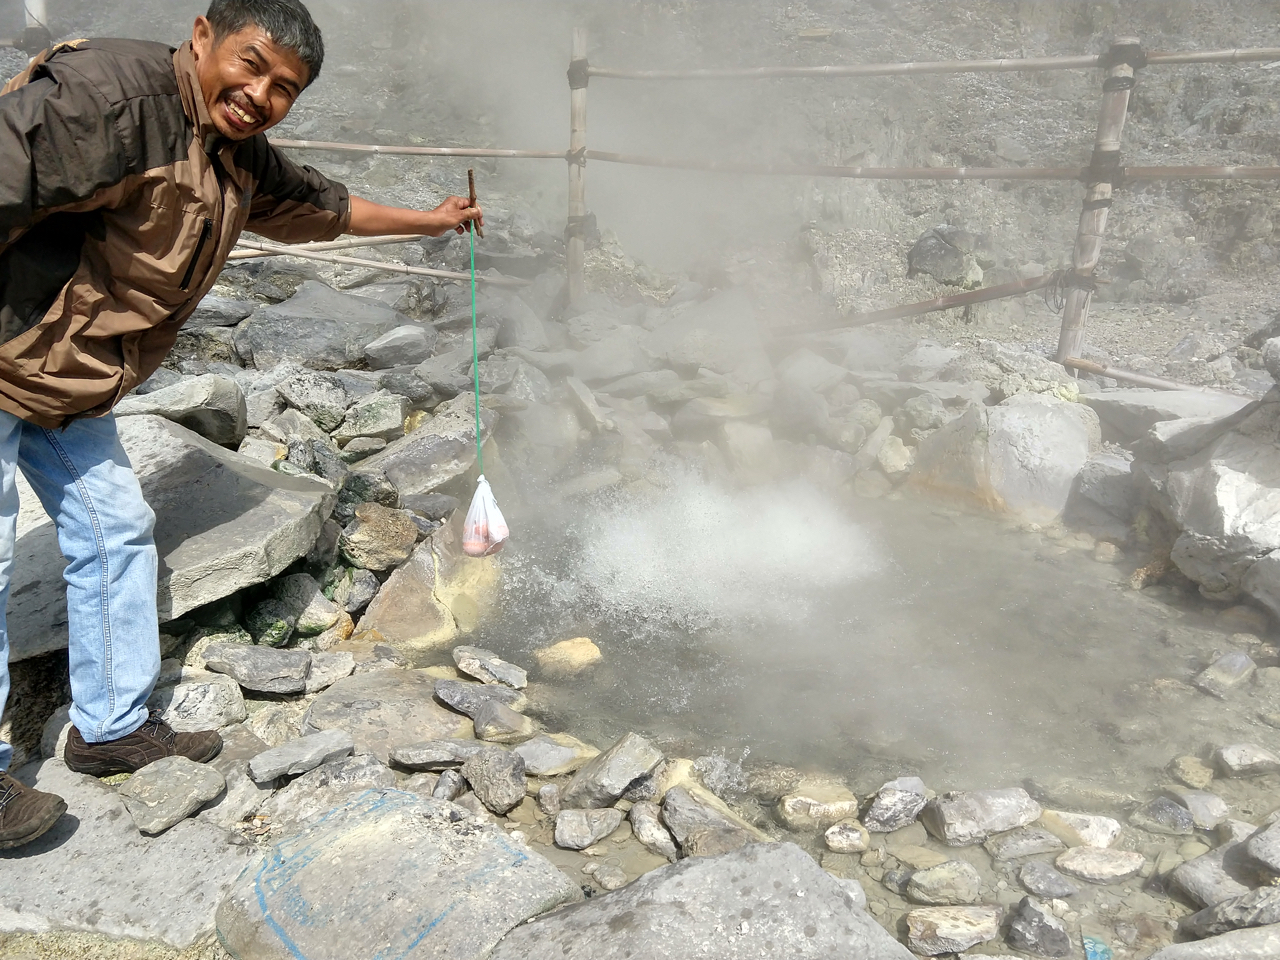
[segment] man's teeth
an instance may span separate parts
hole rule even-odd
[[[232,113],[247,124],[255,124],[257,120],[233,103],[228,101],[228,106]]]

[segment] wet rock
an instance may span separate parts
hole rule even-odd
[[[343,805],[369,790],[394,788],[396,784],[395,773],[373,756],[363,755],[338,759],[324,764],[293,780],[277,792],[259,809],[280,835],[287,836],[316,822],[330,811]]]
[[[623,812],[613,808],[586,810],[561,810],[556,817],[555,826],[555,844],[566,849],[581,850],[608,837],[622,824]]]
[[[664,757],[648,740],[630,732],[607,750],[589,762],[577,772],[562,793],[561,802],[566,809],[610,806],[636,781],[653,772]]]
[[[190,379],[144,395],[127,397],[117,405],[114,411],[117,417],[152,415],[162,417],[180,425],[219,445],[236,447],[244,440],[248,429],[246,400],[240,386],[228,377],[208,375]]]
[[[460,629],[450,608],[443,602],[438,592],[442,588],[440,555],[433,537],[419,544],[408,561],[397,568],[378,592],[360,621],[360,630],[375,630],[397,648],[434,649],[455,642]]]
[[[532,351],[546,351],[550,345],[545,327],[537,314],[521,301],[513,298],[502,307],[496,345],[501,348],[519,348]]]
[[[908,255],[908,278],[924,273],[941,283],[968,288],[976,287],[982,282],[983,272],[974,259],[950,243],[935,230],[928,230],[918,239]]]
[[[1160,796],[1134,811],[1130,816],[1130,823],[1139,828],[1154,833],[1175,836],[1189,836],[1195,832],[1195,822],[1189,810],[1174,801]]]
[[[551,777],[577,772],[584,764],[600,755],[597,749],[567,734],[560,733],[550,734],[542,733],[513,748],[513,752],[519,754],[525,762],[527,772],[532,776]]]
[[[499,816],[505,815],[522,801],[526,794],[525,762],[518,754],[494,747],[487,747],[469,756],[462,766],[461,772],[475,794],[488,810]]]
[[[307,772],[327,762],[348,756],[353,752],[355,744],[351,734],[341,730],[327,730],[290,741],[277,747],[271,748],[255,757],[249,762],[249,772],[255,783],[265,783],[282,776],[296,776]]]
[[[175,685],[157,687],[148,701],[148,707],[160,710],[166,722],[177,732],[195,732],[218,728],[241,722],[247,718],[247,708],[239,684],[222,674],[184,668],[180,682]],[[59,752],[48,756],[62,756]]]
[[[634,804],[628,814],[635,836],[649,851],[674,863],[680,857],[675,840],[662,821],[660,807],[654,802],[642,801]],[[541,805],[541,793],[538,799]]]
[[[1065,957],[1070,955],[1072,947],[1070,938],[1064,924],[1043,904],[1031,897],[1025,897],[1020,903],[1010,922],[1006,939],[1010,946],[1019,951],[1042,957]]]
[[[423,425],[408,435],[391,443],[382,451],[361,462],[354,471],[359,474],[385,476],[403,496],[427,494],[470,469],[475,462],[476,448],[474,398],[464,394],[441,405]],[[483,438],[487,440],[498,419],[496,412],[484,407],[482,411]],[[465,356],[470,363],[470,350]]]
[[[514,710],[523,709],[527,704],[527,698],[517,690],[498,684],[486,684],[457,680],[437,680],[435,687],[435,696],[454,709],[473,718],[477,712],[487,703],[495,701],[503,704]]]
[[[303,727],[307,733],[340,728],[352,734],[359,752],[370,753],[385,763],[393,746],[428,739],[470,738],[473,734],[472,722],[433,701],[435,679],[419,671],[385,670],[355,675],[340,681],[316,697],[306,714]]]
[[[1177,944],[1165,947],[1153,954],[1150,960],[1270,960],[1280,954],[1280,927],[1273,925],[1236,931],[1197,942]]]
[[[1181,864],[1172,871],[1169,878],[1170,885],[1200,907],[1209,907],[1227,900],[1243,896],[1249,892],[1249,887],[1238,878],[1246,875],[1247,866],[1244,862],[1246,850],[1239,842],[1229,842],[1212,851]]]
[[[364,503],[355,509],[355,518],[344,530],[340,543],[341,554],[353,565],[371,571],[383,571],[398,566],[410,557],[418,540],[418,530],[409,513],[372,503]]]
[[[925,786],[921,779],[914,777],[902,777],[884,784],[877,793],[863,820],[868,831],[886,833],[901,829],[915,822],[927,802]]]
[[[224,791],[226,785],[224,776],[213,769],[178,755],[159,760],[141,769],[119,788],[119,794],[140,832],[150,836],[161,834],[193,814]]]
[[[1064,849],[1065,845],[1061,839],[1044,829],[1036,827],[1024,827],[1012,831],[994,836],[984,842],[985,848],[995,860],[1010,860],[1050,853],[1055,853]]]
[[[870,845],[870,839],[868,831],[864,825],[853,819],[839,821],[824,832],[824,841],[828,849],[834,852],[847,854],[864,852]]]
[[[994,940],[999,935],[1000,909],[992,906],[953,906],[949,907],[929,907],[912,910],[906,915],[907,935],[907,946],[915,953],[926,956],[961,953],[978,944]]]
[[[1084,846],[1102,848],[1110,847],[1120,836],[1123,830],[1122,824],[1112,818],[1102,816],[1072,813],[1061,811],[1045,810],[1040,819],[1040,824],[1071,847]]]
[[[1280,924],[1280,887],[1261,887],[1244,895],[1220,902],[1180,921],[1179,927],[1183,933],[1197,938],[1214,937],[1238,929]]]
[[[1146,862],[1141,853],[1084,846],[1077,846],[1060,855],[1055,862],[1058,869],[1066,874],[1094,883],[1105,884],[1119,882],[1137,875]]]
[[[832,781],[807,780],[800,784],[796,791],[782,798],[778,805],[778,815],[789,829],[800,831],[824,830],[842,820],[857,818],[859,805],[855,795],[842,784]]]
[[[282,650],[239,644],[217,644],[205,649],[204,658],[209,670],[229,676],[246,689],[268,693],[287,694],[304,692],[311,667],[311,655],[305,650]]]
[[[481,740],[504,744],[518,744],[530,739],[539,732],[540,727],[536,722],[495,700],[489,700],[480,705],[473,718],[475,734]]]
[[[662,821],[675,838],[684,856],[716,856],[739,848],[754,841],[768,838],[747,824],[709,791],[694,784],[686,784],[669,789],[663,799],[661,810]]]
[[[1250,836],[1245,843],[1244,849],[1247,856],[1263,866],[1273,874],[1280,876],[1280,821],[1277,821]]]
[[[407,322],[407,318],[377,301],[340,293],[319,282],[307,280],[292,298],[274,306],[260,307],[236,328],[235,345],[237,353],[262,371],[285,361],[293,361],[317,370],[334,370],[358,364],[364,359],[364,346]]]
[[[399,366],[420,364],[430,356],[436,342],[436,332],[431,328],[415,324],[410,324],[397,327],[368,344],[363,352],[369,370],[384,370]]]
[[[306,681],[305,693],[312,694],[321,692],[340,680],[351,675],[355,667],[354,654],[347,652],[334,652],[330,653],[311,653],[311,668]]]
[[[253,638],[254,643],[265,648],[278,648],[286,645],[294,633],[296,611],[289,605],[280,600],[268,599],[254,606],[245,620],[246,625]]]
[[[975,904],[980,901],[982,881],[976,869],[965,861],[952,860],[924,870],[919,870],[912,874],[906,888],[908,898],[914,903],[939,906]]]
[[[1002,789],[947,793],[929,802],[922,811],[921,820],[931,835],[949,845],[960,846],[979,843],[990,836],[1025,826],[1040,817],[1041,809],[1022,788]]]
[[[390,761],[409,770],[430,771],[439,771],[460,767],[466,760],[488,748],[486,744],[476,740],[447,739],[443,740],[433,740],[395,747],[390,752]]]
[[[1235,778],[1250,777],[1280,771],[1280,757],[1268,750],[1255,744],[1241,743],[1224,746],[1215,752],[1214,758],[1218,769],[1224,776]]]
[[[1218,419],[1229,416],[1249,404],[1250,398],[1198,391],[1155,391],[1135,389],[1105,390],[1080,399],[1092,408],[1118,442],[1131,443],[1145,436],[1154,425],[1159,422],[1192,418]]]
[[[1212,830],[1229,817],[1230,811],[1228,805],[1217,795],[1203,791],[1174,788],[1167,791],[1169,795],[1189,811],[1197,828],[1204,830]]]
[[[527,674],[522,668],[502,660],[490,651],[470,646],[463,646],[453,649],[453,658],[459,670],[485,683],[500,684],[519,690],[527,686]]]
[[[514,930],[496,949],[490,960],[619,960],[642,957],[667,957],[677,960],[706,956],[724,960],[756,960],[764,956],[803,960],[849,957],[861,960],[909,960],[910,954],[866,914],[852,907],[849,894],[805,853],[792,844],[755,844],[724,856],[682,861],[647,874],[615,893],[590,900],[579,909],[558,912]]]
[[[1076,895],[1080,890],[1046,862],[1032,860],[1023,865],[1019,872],[1019,881],[1026,890],[1036,896],[1048,899],[1061,899]]]
[[[318,960],[350,957],[350,943],[334,936],[332,925],[311,923],[311,915],[358,918],[361,941],[378,945],[388,957],[414,952],[477,960],[486,956],[508,930],[539,914],[582,898],[579,888],[547,860],[493,826],[478,824],[467,812],[449,803],[388,790],[365,793],[298,835],[276,842],[259,871],[247,871],[218,910],[218,934],[231,953],[246,958],[290,957],[282,942],[291,944],[294,953]]]
[[[1247,684],[1257,672],[1257,664],[1243,651],[1232,651],[1221,656],[1193,680],[1195,686],[1205,692],[1220,699],[1225,699],[1230,692]]]
[[[1176,758],[1170,763],[1169,772],[1179,781],[1194,789],[1203,790],[1207,789],[1213,782],[1214,772],[1212,768],[1196,757],[1185,756]]]
[[[591,639],[585,637],[567,640],[534,651],[533,656],[541,671],[552,676],[566,676],[578,674],[601,661],[603,656],[599,648]]]

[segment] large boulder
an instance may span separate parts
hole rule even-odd
[[[411,954],[466,960],[484,960],[506,932],[546,912],[581,899],[580,888],[549,861],[495,825],[482,824],[456,804],[392,790],[369,790],[299,834],[276,842],[261,861],[245,870],[217,912],[220,940],[241,960],[348,960],[354,956],[402,957]]]
[[[119,419],[120,439],[140,480],[144,496],[157,515],[155,534],[160,560],[158,603],[162,621],[172,620],[189,611],[279,575],[314,544],[336,501],[332,489],[318,480],[289,476],[269,469],[260,462],[221,447],[164,418],[140,415]],[[37,499],[22,489],[27,502],[20,525],[8,611],[12,661],[64,648],[67,643],[64,566],[53,523],[30,512]]]
[[[711,956],[719,960],[799,960],[840,957],[861,960],[910,960],[911,953],[854,904],[845,889],[798,846],[787,844],[754,844],[722,856],[681,861],[647,874],[619,891],[557,912],[511,931],[491,955],[491,960],[618,960],[646,957],[686,960]]]
[[[1110,438],[1122,443],[1131,443],[1145,436],[1150,428],[1161,422],[1191,418],[1222,418],[1234,413],[1251,402],[1250,398],[1214,392],[1190,390],[1174,391],[1158,391],[1126,388],[1082,396],[1081,400],[1097,412]]]
[[[920,443],[912,484],[1033,523],[1050,523],[1062,516],[1078,474],[1101,444],[1097,417],[1088,407],[1041,394],[1019,394],[990,409],[975,405]]]
[[[232,378],[215,375],[205,375],[186,380],[141,396],[126,397],[115,409],[116,416],[156,415],[175,422],[220,445],[236,447],[244,440],[248,429],[246,398],[240,386]]]
[[[363,363],[365,347],[399,327],[411,323],[408,318],[381,302],[338,292],[318,281],[305,281],[291,299],[277,305],[260,307],[235,329],[235,348],[240,356],[262,371],[285,361],[292,361],[314,369],[334,370]]]
[[[754,306],[746,293],[738,289],[732,289],[678,311],[675,317],[652,332],[645,345],[648,351],[676,369],[694,373],[703,368],[728,376],[748,387],[774,377],[772,366],[764,349],[760,325]]]

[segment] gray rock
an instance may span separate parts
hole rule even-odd
[[[332,810],[349,802],[369,790],[388,789],[396,787],[396,777],[392,770],[369,754],[339,759],[326,763],[295,779],[279,790],[260,808],[260,813],[267,818],[280,835],[287,836],[315,823]]]
[[[1238,842],[1229,842],[1205,854],[1182,863],[1173,870],[1169,878],[1171,886],[1202,907],[1207,907],[1248,894],[1250,887],[1244,882],[1252,879],[1245,846]]]
[[[1166,797],[1159,797],[1141,806],[1130,815],[1130,823],[1138,828],[1154,833],[1175,836],[1186,836],[1194,834],[1196,827],[1195,821],[1190,811],[1185,807]]]
[[[1203,830],[1212,830],[1228,818],[1230,814],[1229,806],[1217,795],[1204,791],[1180,788],[1172,788],[1165,791],[1190,812],[1196,827]]]
[[[1071,940],[1064,924],[1049,911],[1045,905],[1030,897],[1025,897],[1020,903],[1008,926],[1007,941],[1014,949],[1037,956],[1046,957],[1065,957],[1070,955],[1072,948]]]
[[[598,808],[612,805],[634,782],[651,773],[663,759],[663,755],[648,740],[630,732],[607,750],[581,768],[562,792],[561,803],[565,808]]]
[[[1158,422],[1189,418],[1218,419],[1234,414],[1251,402],[1249,398],[1199,391],[1156,391],[1136,389],[1109,390],[1083,396],[1081,400],[1093,409],[1118,442],[1131,443],[1143,437]]]
[[[924,273],[941,283],[969,288],[979,285],[982,281],[983,272],[974,259],[950,243],[935,230],[928,230],[918,239],[908,255],[908,278]]]
[[[148,707],[161,711],[166,722],[177,732],[196,732],[219,728],[242,722],[247,716],[247,708],[239,685],[229,677],[216,673],[184,669],[180,682],[172,686],[158,686],[148,701]]]
[[[161,834],[196,812],[206,803],[220,795],[226,787],[225,778],[215,770],[178,755],[161,759],[141,769],[117,790],[140,832],[152,836]]]
[[[912,910],[906,915],[907,945],[913,952],[928,956],[962,952],[977,944],[993,940],[998,936],[1001,911],[995,906],[953,906],[949,907],[928,907]]]
[[[1164,947],[1151,956],[1150,960],[1271,960],[1280,955],[1280,924],[1235,931],[1197,942],[1183,943]]]
[[[477,738],[495,743],[508,744],[518,744],[530,739],[539,732],[540,727],[536,722],[495,700],[489,700],[479,706],[473,718],[474,727]]]
[[[1164,421],[1155,424],[1142,439],[1132,444],[1137,459],[1155,464],[1168,464],[1195,456],[1249,418],[1261,407],[1261,401],[1256,401],[1225,417],[1192,418]]]
[[[411,400],[385,390],[380,391],[358,401],[347,411],[344,421],[333,433],[334,439],[343,444],[358,438],[373,438],[391,442],[404,436],[406,419],[412,408]]]
[[[644,876],[607,897],[597,897],[576,908],[560,911],[513,930],[493,953],[490,960],[620,960],[643,957],[689,960],[702,956],[725,960],[758,960],[781,957],[796,960],[843,957],[865,960],[909,960],[910,954],[866,914],[852,906],[849,894],[805,853],[793,844],[756,844],[727,855],[672,864]]]
[[[555,844],[561,848],[575,850],[582,850],[610,836],[622,823],[624,816],[622,812],[614,808],[584,810],[561,810],[555,818]]]
[[[7,933],[60,929],[142,941],[161,941],[183,951],[212,930],[216,905],[248,863],[253,849],[234,842],[221,828],[187,819],[155,839],[142,838],[117,791],[93,778],[72,773],[58,760],[50,760],[38,767],[18,771],[25,783],[66,798],[73,815],[65,817],[36,843],[0,854],[6,892],[21,890],[21,898],[7,895],[0,917],[0,931]]]
[[[221,731],[223,749],[215,759],[209,762],[208,767],[225,777],[226,786],[222,794],[203,807],[196,816],[200,821],[228,830],[234,829],[249,817],[253,816],[272,795],[272,787],[256,785],[248,774],[248,761],[267,746],[244,723]]]
[[[1215,751],[1214,760],[1220,772],[1226,777],[1239,778],[1255,776],[1280,771],[1280,758],[1270,750],[1251,743],[1240,743],[1224,746]]]
[[[180,425],[218,445],[236,447],[244,440],[248,429],[246,400],[240,386],[230,378],[213,375],[199,376],[141,396],[127,397],[114,408],[117,417],[149,415],[162,417]]]
[[[250,429],[260,429],[268,421],[283,413],[287,408],[283,399],[273,386],[263,390],[252,392],[246,395],[246,402],[247,424]]]
[[[667,791],[663,799],[661,810],[662,821],[674,836],[684,856],[717,856],[740,848],[764,837],[748,830],[742,822],[729,816],[723,804],[715,805],[713,795],[691,786],[677,786]]]
[[[382,450],[387,446],[387,442],[378,438],[357,436],[348,442],[343,448],[340,456],[344,463],[355,464]]]
[[[1253,677],[1257,670],[1257,664],[1243,651],[1233,651],[1222,655],[1192,681],[1195,686],[1205,692],[1220,699],[1225,699],[1230,692],[1247,684]]]
[[[308,772],[325,763],[348,756],[353,752],[355,744],[351,734],[341,730],[328,730],[299,738],[263,752],[249,762],[249,772],[255,783],[266,783],[282,776],[297,776]]]
[[[413,376],[422,382],[436,395],[453,398],[466,391],[472,384],[469,371],[474,361],[472,350],[459,348],[440,352],[424,361],[413,369]]]
[[[428,358],[435,346],[436,332],[431,328],[415,324],[398,326],[366,346],[364,353],[369,370],[382,370],[405,365],[417,365]]]
[[[324,632],[335,624],[341,615],[338,607],[324,596],[319,583],[308,574],[300,573],[278,579],[273,586],[274,597],[283,602],[290,608],[295,629],[301,636],[314,636]]]
[[[1055,863],[1060,871],[1091,883],[1106,884],[1119,882],[1137,875],[1143,868],[1146,861],[1142,854],[1137,852],[1080,846],[1068,850],[1056,858]]]
[[[527,685],[527,673],[522,668],[502,660],[490,651],[470,646],[455,647],[452,653],[454,661],[460,671],[488,684],[502,684],[517,690],[522,689]]]
[[[296,609],[283,601],[272,598],[255,605],[246,618],[245,624],[253,639],[254,643],[263,647],[277,648],[285,646],[293,635],[296,625]]]
[[[1224,901],[1181,920],[1179,926],[1182,933],[1198,938],[1218,936],[1238,929],[1280,924],[1280,887],[1265,886],[1244,895]]]
[[[783,381],[801,386],[817,393],[825,393],[848,378],[849,373],[845,368],[831,362],[809,349],[801,349],[785,358],[778,366],[778,378]]]
[[[985,848],[995,860],[1010,860],[1050,853],[1057,853],[1065,848],[1063,841],[1048,831],[1038,827],[1024,827],[991,837],[984,842]]]
[[[375,945],[387,957],[411,953],[468,960],[484,960],[506,932],[532,918],[582,897],[577,885],[544,858],[494,826],[479,824],[457,805],[391,790],[374,790],[360,796],[296,836],[277,842],[259,868],[246,871],[218,910],[218,934],[231,953],[245,960],[347,960],[351,955],[351,941],[334,935],[335,923],[358,927],[361,942]],[[328,924],[313,923],[314,915],[332,918]]]
[[[928,802],[920,818],[931,835],[949,845],[960,846],[979,843],[993,835],[1028,825],[1038,819],[1043,810],[1022,788],[1003,789],[948,793]]]
[[[1247,855],[1275,875],[1280,876],[1280,820],[1254,833],[1245,843],[1244,849]]]
[[[463,505],[457,498],[441,493],[433,493],[421,495],[409,495],[402,498],[401,505],[404,509],[408,509],[429,520],[436,521],[446,521]]]
[[[950,860],[929,868],[915,871],[911,876],[906,889],[907,896],[912,902],[925,905],[961,905],[978,903],[981,898],[982,880],[976,869],[966,861]]]
[[[354,572],[351,585],[344,608],[347,613],[354,615],[367,608],[377,596],[382,585],[375,574],[368,570],[359,569]]]
[[[363,360],[365,346],[399,326],[407,324],[407,318],[377,301],[340,293],[317,281],[305,281],[292,298],[281,304],[259,308],[236,328],[235,345],[237,353],[262,371],[285,361],[293,361],[317,370],[332,370],[355,365]]]
[[[476,444],[474,398],[462,395],[437,407],[432,418],[411,434],[391,443],[382,451],[364,460],[355,469],[358,474],[380,474],[385,476],[403,496],[429,493],[470,469],[475,462]],[[486,407],[481,414],[483,438],[487,439],[497,422],[498,414]]]
[[[229,676],[246,689],[268,693],[287,694],[304,692],[311,667],[311,654],[302,650],[280,650],[259,646],[249,646],[241,644],[214,644],[204,651],[205,662],[209,670]]]
[[[536,801],[539,809],[548,816],[555,817],[560,811],[560,805],[559,800],[560,788],[558,784],[552,783],[543,785],[538,791]]]
[[[288,405],[304,415],[326,433],[333,430],[343,421],[346,410],[352,401],[342,380],[329,374],[306,371],[294,375],[278,383],[275,388]]]
[[[1061,899],[1079,894],[1079,889],[1049,864],[1042,861],[1032,860],[1023,865],[1019,872],[1019,881],[1026,890],[1036,896],[1048,899]]]
[[[394,568],[409,558],[418,542],[418,529],[408,511],[395,510],[375,503],[363,503],[355,510],[355,519],[344,529],[340,542],[340,549],[344,558],[357,567],[372,571],[383,571]]]
[[[641,801],[634,804],[628,814],[635,837],[652,853],[664,857],[670,862],[675,862],[680,856],[675,840],[662,821],[660,807],[655,803],[648,801]]]
[[[547,734],[543,733],[514,747],[513,751],[524,759],[527,772],[534,776],[552,777],[575,772],[600,753],[597,749],[567,734]]]
[[[390,760],[397,765],[410,770],[425,771],[439,771],[458,768],[469,758],[490,748],[487,744],[476,740],[447,739],[426,741],[393,748],[390,752]]]
[[[1092,457],[1083,467],[1077,479],[1074,494],[1119,519],[1128,522],[1132,520],[1139,501],[1139,493],[1132,470],[1132,462],[1116,454],[1103,453]]]
[[[258,306],[257,302],[253,301],[231,299],[209,294],[201,300],[192,316],[184,323],[184,329],[197,329],[211,327],[233,327],[251,315]]]
[[[340,680],[350,676],[355,668],[355,658],[351,652],[339,651],[341,652],[311,653],[311,668],[306,681],[305,693],[312,694],[321,692]]]
[[[485,704],[491,701],[496,701],[516,710],[523,709],[527,704],[527,698],[517,690],[503,685],[490,683],[486,684],[455,680],[438,680],[435,686],[435,696],[450,707],[474,719],[476,712]]]
[[[868,831],[887,833],[901,829],[915,822],[926,803],[925,785],[921,779],[914,777],[902,777],[884,784],[877,793],[862,821]]]
[[[499,313],[500,321],[496,343],[499,348],[518,348],[533,351],[546,351],[550,345],[545,327],[537,314],[519,299],[513,298],[505,303]]]
[[[461,772],[475,794],[488,810],[499,816],[505,815],[522,801],[526,794],[525,762],[518,754],[495,747],[487,747],[471,755],[462,765]]]
[[[333,504],[333,492],[319,481],[290,478],[218,446],[165,419],[135,415],[119,420],[120,439],[142,484],[144,496],[157,515],[156,536],[161,571],[157,598],[162,622],[172,621],[189,611],[276,576],[311,548]],[[66,647],[65,565],[51,520],[25,528],[18,538],[7,618],[13,646],[10,655],[12,662]]]
[[[434,678],[418,671],[384,670],[356,675],[340,681],[316,697],[306,714],[303,728],[308,732],[333,729],[347,730],[354,737],[358,752],[373,754],[385,763],[393,746],[428,739],[470,738],[473,733],[472,722],[433,701]]]
[[[459,770],[445,770],[440,774],[432,796],[436,799],[454,801],[467,791],[467,783]]]

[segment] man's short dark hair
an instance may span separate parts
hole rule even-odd
[[[323,64],[325,53],[322,34],[305,6],[298,0],[212,0],[206,16],[212,25],[217,42],[254,24],[260,28],[278,45],[295,52],[309,71],[308,86],[318,78]]]

